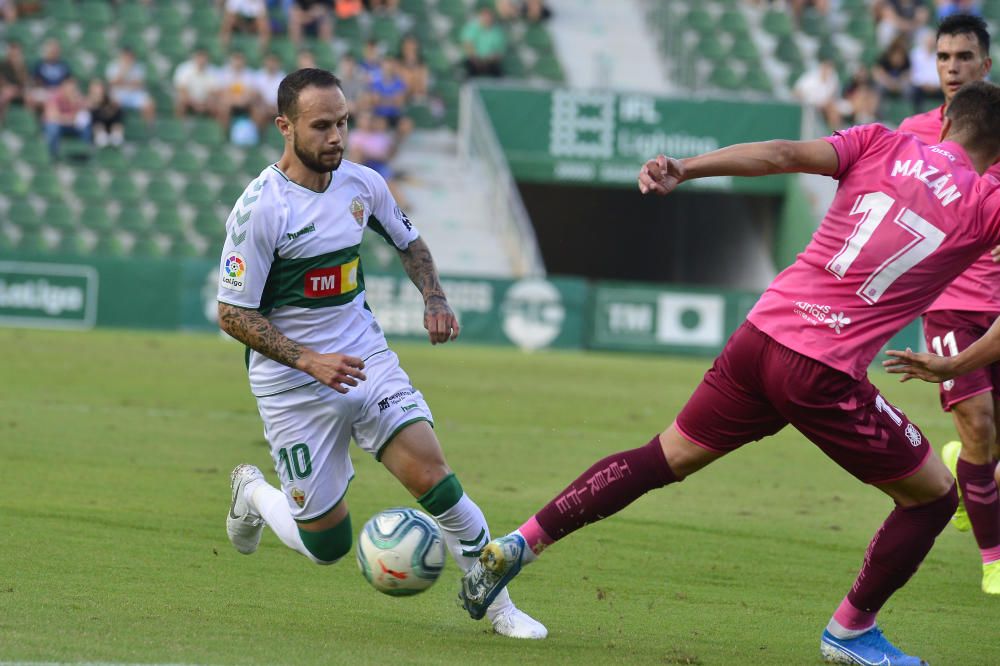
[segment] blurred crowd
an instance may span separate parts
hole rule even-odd
[[[831,59],[822,58],[812,67],[806,70],[794,84],[793,93],[802,102],[817,109],[830,129],[847,124],[871,122],[877,120],[892,122],[897,121],[896,115],[922,112],[943,102],[936,66],[936,24],[952,14],[982,15],[979,0],[874,0],[870,5],[878,56],[871,64],[861,63],[843,77]],[[838,0],[793,0],[790,4],[794,21],[799,22],[804,11],[808,9],[830,19]]]
[[[351,157],[393,178],[390,161],[414,126],[406,110],[413,104],[427,105],[437,117],[444,114],[443,102],[431,96],[432,77],[423,55],[423,45],[415,34],[404,34],[397,45],[370,40],[357,52],[337,52],[334,41],[338,22],[365,16],[398,19],[400,0],[213,0],[221,18],[217,44],[200,44],[172,73],[173,109],[158,109],[148,89],[146,67],[130,48],[121,48],[100,76],[84,82],[75,76],[56,39],[47,39],[36,62],[25,62],[24,45],[9,39],[0,67],[0,121],[9,104],[20,104],[34,111],[53,158],[60,156],[60,140],[69,135],[99,147],[118,147],[126,140],[126,115],[137,114],[151,127],[159,114],[173,113],[176,118],[203,117],[215,120],[232,143],[251,145],[258,143],[277,113],[277,88],[286,73],[282,60],[272,49],[274,37],[287,37],[297,49],[295,68],[318,66],[316,54],[336,54],[332,68],[342,80],[352,113]],[[465,76],[503,76],[502,60],[507,48],[505,22],[542,22],[551,14],[542,0],[491,0],[476,7],[458,33]],[[44,9],[42,2],[0,0],[0,18],[8,22]],[[249,34],[258,44],[261,67],[250,67],[246,51],[232,47],[235,33]],[[153,7],[152,0],[130,0]]]

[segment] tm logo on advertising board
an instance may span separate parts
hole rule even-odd
[[[18,262],[0,262],[0,325],[35,327],[92,328],[96,322],[97,310],[98,271],[91,266]]]
[[[540,279],[526,279],[513,284],[507,293],[501,309],[503,330],[509,339],[522,349],[533,350],[546,347],[555,341],[562,329],[566,313],[559,290],[550,282]]]

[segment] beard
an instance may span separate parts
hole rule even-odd
[[[317,173],[328,173],[332,171],[336,171],[342,163],[343,155],[343,150],[339,151],[334,159],[331,156],[308,152],[300,146],[296,136],[293,140],[293,149],[296,156],[306,168]]]

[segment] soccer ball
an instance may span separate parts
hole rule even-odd
[[[429,588],[440,576],[445,560],[445,552],[439,528],[431,517],[417,510],[404,507],[396,507],[381,511],[366,522],[359,535],[356,554],[359,567],[366,580],[377,590],[390,596],[407,596],[417,594]]]

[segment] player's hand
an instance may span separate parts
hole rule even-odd
[[[460,328],[457,318],[443,295],[434,294],[428,297],[425,305],[424,326],[428,333],[431,344],[434,345],[458,338]]]
[[[349,388],[357,386],[360,381],[365,381],[366,377],[363,371],[364,363],[362,359],[355,357],[337,353],[319,353],[308,351],[300,357],[298,367],[312,376],[321,383],[342,394],[347,393]]]
[[[993,247],[990,251],[991,257],[994,263],[1000,263],[1000,245],[998,245]]]
[[[640,170],[638,181],[640,192],[646,194],[668,195],[685,179],[686,171],[680,160],[660,155],[658,157],[647,161]]]
[[[883,361],[883,366],[890,374],[903,374],[899,381],[904,382],[914,378],[933,383],[940,383],[955,377],[953,357],[945,357],[927,353],[917,353],[908,348],[904,351],[890,350],[886,352],[890,359]]]

